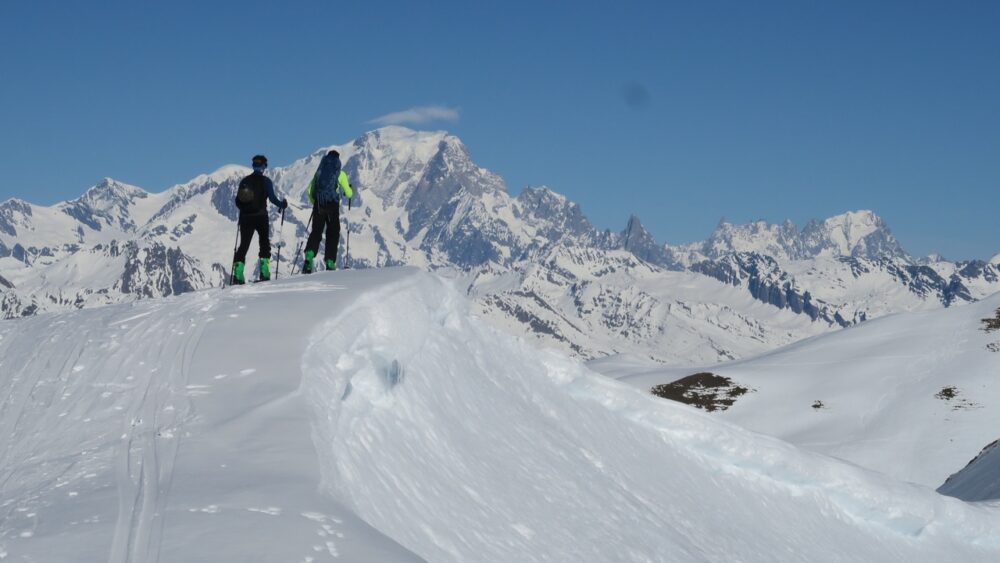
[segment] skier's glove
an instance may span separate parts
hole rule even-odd
[[[286,209],[288,207],[288,203],[287,198],[283,198],[281,202],[280,208],[282,209]]]

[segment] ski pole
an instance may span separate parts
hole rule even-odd
[[[279,241],[277,245],[278,249],[276,260],[275,275],[275,280],[277,280],[279,276],[280,268],[280,260],[281,250],[284,244],[283,237],[283,225],[285,213],[285,208],[282,208],[281,213],[281,218],[279,228]]]
[[[240,232],[240,228],[239,221],[237,221],[236,237],[236,241],[234,245],[233,256],[231,267],[229,275],[231,280],[235,266],[236,259],[235,256],[238,249]],[[224,274],[223,284],[223,288],[225,288],[227,284],[226,283],[225,275]]]
[[[350,269],[349,252],[350,232],[349,219],[347,214],[345,214],[345,223],[347,230],[346,244],[345,253],[345,265],[344,269]],[[352,201],[353,200],[349,199],[349,212],[351,209]]]
[[[293,261],[292,270],[290,275],[294,275],[298,260],[299,252],[302,246],[302,242],[303,241],[299,240],[296,247],[295,254]],[[309,222],[308,220],[306,227],[306,233],[307,237],[308,237],[311,226],[315,212],[315,208],[310,215]]]

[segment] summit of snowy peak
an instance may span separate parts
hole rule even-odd
[[[151,195],[141,188],[121,182],[109,177],[105,177],[78,198],[57,204],[55,208],[85,226],[95,231],[103,231],[107,226],[126,232],[136,228],[131,213],[137,201],[147,199]]]
[[[405,142],[427,137],[442,137],[450,135],[446,131],[442,130],[432,131],[417,130],[397,125],[389,125],[372,130],[366,133],[363,137],[369,135],[378,137],[387,141],[403,141]]]
[[[577,207],[577,204],[571,201],[565,196],[554,191],[546,186],[526,186],[517,197],[517,200],[528,206],[535,207],[543,207],[548,208],[570,206]]]
[[[220,167],[211,173],[198,176],[190,182],[198,182],[211,181],[217,183],[221,183],[233,177],[240,177],[248,175],[254,171],[250,168],[242,165],[232,164],[228,164]]]
[[[991,264],[996,265],[1000,265],[1000,253],[998,253],[988,262]]]
[[[11,211],[19,211],[25,213],[30,214],[31,210],[31,204],[24,200],[16,197],[12,197],[0,203],[0,209]]]
[[[848,243],[855,242],[868,235],[874,232],[885,228],[885,222],[880,216],[869,210],[860,210],[856,211],[850,211],[827,218],[822,223],[826,229],[831,230],[837,229],[843,232]]]
[[[121,182],[109,177],[105,177],[99,182],[87,190],[78,201],[85,202],[91,205],[106,208],[110,206],[126,204],[131,201],[137,198],[144,198],[150,195],[146,191],[138,187]]]
[[[625,231],[625,235],[640,234],[646,233],[645,229],[642,225],[639,216],[635,214],[631,214],[628,220]]]
[[[884,220],[869,209],[848,212],[822,220],[812,220],[802,231],[803,244],[808,253],[814,256],[822,255],[847,256],[871,258],[889,257],[906,258],[906,254],[891,233]]]
[[[359,150],[367,147],[376,148],[390,156],[400,159],[415,158],[426,161],[432,158],[439,150],[442,142],[456,143],[461,145],[461,141],[456,137],[444,131],[420,131],[398,126],[387,126],[364,133],[354,141],[353,146]]]
[[[659,265],[668,266],[669,261],[665,259],[665,247],[657,243],[653,236],[643,226],[640,219],[636,214],[632,214],[629,218],[625,229],[621,234],[622,239],[621,248],[641,259]]]
[[[432,173],[434,181],[441,176],[447,176],[450,169],[475,169],[467,150],[459,139],[443,131],[417,131],[396,125],[373,130],[363,134],[347,145],[330,147],[340,151],[345,172],[360,185],[382,195],[393,194],[392,198],[403,198],[418,183]],[[330,149],[324,149],[310,158],[316,159]],[[316,163],[312,162],[309,167],[315,169]]]
[[[553,191],[545,186],[532,187],[528,186],[516,197],[517,211],[523,219],[529,222],[539,229],[540,234],[551,240],[562,239],[568,235],[579,237],[593,236],[596,232],[593,226],[584,215],[578,204],[569,200],[566,196]]]
[[[23,200],[16,198],[10,198],[0,204],[0,235],[18,236],[18,226],[23,226],[31,220],[33,213],[31,204]],[[4,244],[0,243],[0,250]]]

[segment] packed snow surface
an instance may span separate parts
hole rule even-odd
[[[0,323],[0,385],[9,391],[0,407],[0,558],[20,561],[694,561],[995,561],[1000,555],[1000,505],[970,504],[739,427],[598,375],[576,361],[552,352],[540,352],[469,315],[466,300],[441,278],[410,268],[326,273],[263,284]]]

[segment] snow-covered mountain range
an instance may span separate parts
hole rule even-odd
[[[337,147],[358,193],[344,219],[350,223],[350,267],[367,268],[404,265],[449,272],[465,281],[479,313],[500,326],[586,358],[625,352],[672,363],[705,363],[738,358],[895,311],[932,309],[975,301],[1000,289],[1000,259],[955,263],[940,259],[920,259],[907,255],[880,218],[869,211],[851,212],[796,228],[792,223],[735,225],[722,222],[707,241],[681,246],[661,244],[632,216],[622,232],[600,231],[589,222],[578,205],[545,187],[529,188],[512,197],[500,177],[476,165],[464,144],[454,135],[389,127],[372,131],[347,144],[323,148],[297,162],[268,171],[278,190],[293,202],[280,231],[274,214],[274,240],[285,240],[281,270],[287,276],[296,241],[304,240],[309,214],[305,188],[324,152]],[[6,318],[175,294],[222,284],[229,270],[235,236],[234,189],[249,169],[234,164],[156,194],[106,178],[75,200],[45,207],[14,199],[0,205],[0,313]]]

